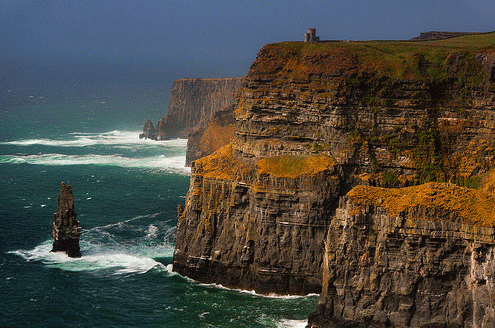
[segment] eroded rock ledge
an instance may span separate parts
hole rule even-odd
[[[190,166],[192,161],[208,155],[229,143],[233,133],[234,123],[233,111],[235,99],[242,82],[242,77],[234,78],[187,78],[174,80],[170,95],[170,102],[168,110],[165,116],[157,122],[155,127],[150,119],[144,124],[143,133],[138,136],[147,139],[160,140],[179,138],[188,138],[186,161],[186,166]]]
[[[144,138],[159,139],[186,138],[197,129],[201,127],[206,127],[208,123],[216,112],[224,109],[233,104],[235,98],[242,81],[242,77],[234,78],[186,78],[174,80],[171,90],[169,107],[166,115],[157,123],[155,127],[150,126],[150,121],[145,123],[144,132],[140,137]]]

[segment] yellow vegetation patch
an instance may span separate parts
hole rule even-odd
[[[426,208],[451,211],[456,214],[464,221],[472,224],[484,226],[495,226],[495,193],[493,193],[495,182],[495,177],[493,173],[486,180],[485,185],[479,189],[470,189],[452,184],[431,182],[426,184],[411,187],[401,188],[384,188],[365,186],[358,186],[352,189],[347,195],[350,196],[356,205],[358,210],[369,204],[381,207],[392,217],[396,217],[402,212],[410,208],[417,206],[422,206]],[[430,218],[422,218],[418,217],[417,219],[442,220],[448,220],[449,218],[438,217]]]
[[[312,175],[325,170],[331,168],[335,165],[335,160],[329,156],[323,155],[304,155],[299,156],[278,156],[260,159],[256,165],[260,174],[267,174],[278,177],[295,178],[302,175]]]

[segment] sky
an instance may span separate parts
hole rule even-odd
[[[367,40],[374,39],[409,39],[423,32],[435,30],[452,31],[486,32],[495,30],[495,0],[351,0],[341,1],[319,0],[90,0],[0,0],[0,75],[3,62],[22,61],[26,63],[48,60],[66,61],[78,64],[135,67],[146,70],[165,70],[175,78],[190,77],[221,77],[245,75],[263,44],[284,41],[302,41],[308,27],[315,27],[321,39]]]

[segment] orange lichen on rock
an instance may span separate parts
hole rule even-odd
[[[260,159],[256,165],[260,174],[268,174],[277,177],[295,178],[302,175],[313,175],[333,167],[336,164],[334,159],[325,155],[303,155],[299,156],[277,156]]]
[[[266,174],[281,178],[296,178],[303,175],[313,175],[328,169],[333,168],[336,163],[334,159],[326,155],[302,155],[298,156],[278,156],[263,158],[256,163],[257,174]],[[227,179],[233,181],[244,176],[246,172],[251,171],[253,167],[236,159],[232,155],[232,145],[228,144],[211,155],[207,156],[195,161],[193,165],[193,174],[202,176],[208,178]]]
[[[218,150],[212,154],[195,161],[192,166],[194,175],[200,175],[207,178],[212,178],[232,180],[235,178],[237,169],[239,165],[232,156],[232,148],[230,143]]]
[[[235,124],[221,125],[215,122],[209,122],[207,128],[202,137],[200,141],[200,148],[207,153],[212,153],[218,150],[229,143],[234,131]]]
[[[367,205],[372,205],[381,207],[392,217],[399,216],[410,209],[417,207],[422,207],[424,211],[411,211],[415,213],[451,213],[444,217],[417,217],[417,219],[438,220],[459,220],[468,223],[483,226],[491,226],[495,225],[495,213],[492,208],[495,208],[495,193],[493,192],[495,183],[495,176],[493,172],[490,176],[485,179],[485,183],[480,189],[472,189],[448,183],[439,183],[433,182],[411,187],[399,188],[383,188],[367,186],[358,186],[352,189],[347,195],[351,197],[356,206],[356,213],[361,209]]]

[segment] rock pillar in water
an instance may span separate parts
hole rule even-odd
[[[60,251],[66,252],[69,257],[81,257],[81,253],[79,243],[79,237],[81,233],[81,229],[79,222],[76,218],[76,214],[74,210],[74,198],[71,187],[62,182],[58,199],[57,211],[54,216],[54,221],[52,227],[52,236],[54,240],[52,250],[53,252]]]

